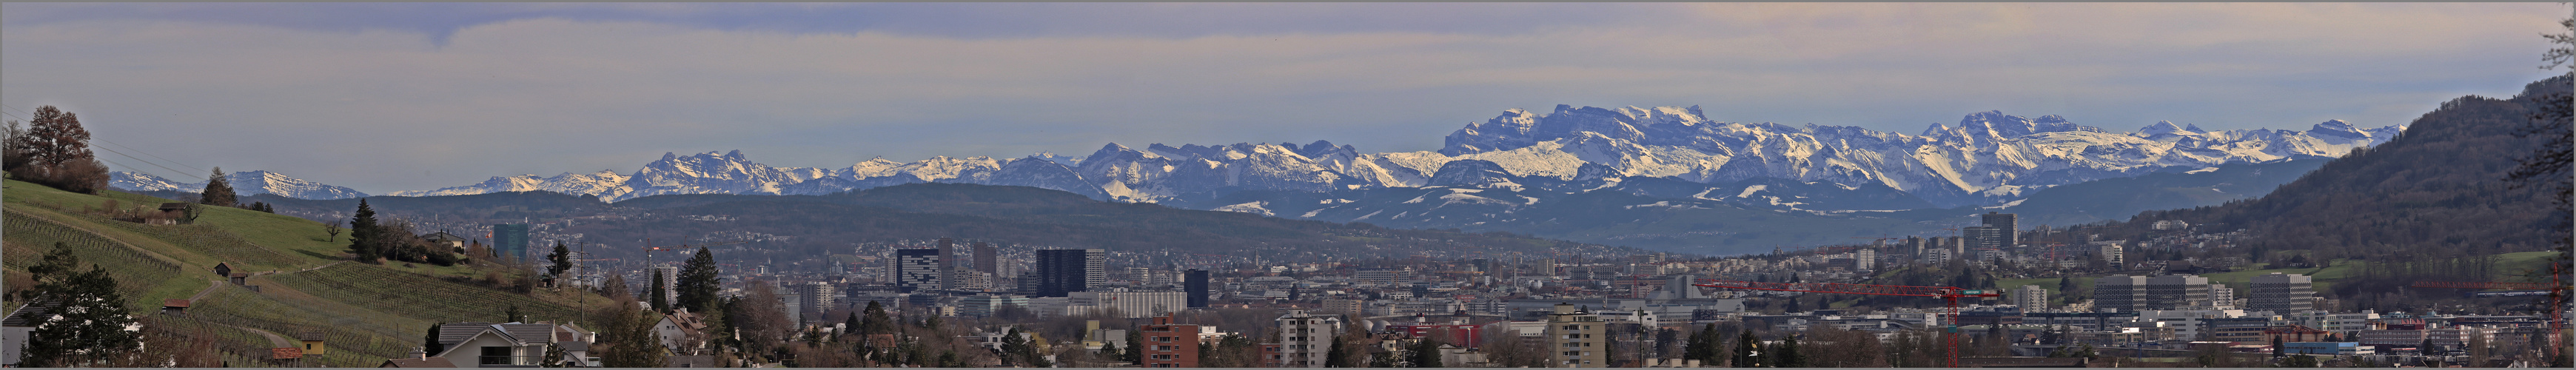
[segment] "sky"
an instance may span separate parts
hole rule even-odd
[[[2572,11],[2563,3],[1579,3],[0,3],[0,103],[13,121],[47,104],[78,114],[114,168],[202,182],[206,169],[265,170],[376,194],[471,184],[496,176],[634,170],[666,153],[742,150],[752,161],[777,166],[841,168],[873,157],[906,162],[936,156],[1087,155],[1105,145],[1329,141],[1367,152],[1436,151],[1447,133],[1514,108],[1545,112],[1555,106],[1701,106],[1714,121],[1856,126],[1911,134],[1990,109],[2027,117],[2054,114],[2082,124],[2129,131],[2163,120],[2210,129],[2297,129],[2335,118],[2366,127],[2400,125],[2459,95],[2511,96],[2525,84],[2559,72],[2538,69],[2547,33]]]

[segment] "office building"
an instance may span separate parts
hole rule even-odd
[[[531,224],[497,224],[492,226],[492,249],[495,257],[505,261],[529,261],[527,253],[529,242]]]
[[[2017,219],[2017,214],[2005,214],[1991,211],[1981,217],[1985,226],[2000,229],[2000,239],[1996,242],[2002,247],[2019,246]]]
[[[947,288],[943,284],[945,279],[939,264],[942,259],[938,249],[897,249],[893,268],[895,285],[907,293],[924,290],[939,290]]]
[[[1544,331],[1547,339],[1545,348],[1549,351],[1550,367],[1608,367],[1607,354],[1611,349],[1607,345],[1606,327],[1600,316],[1592,314],[1588,309],[1580,309],[1568,303],[1558,303],[1548,317]]]
[[[2207,278],[2194,275],[2166,275],[2148,279],[2143,309],[2168,310],[2210,306],[2212,302],[2211,289]]]
[[[991,276],[1007,276],[998,268],[999,258],[996,248],[986,242],[974,242],[972,246],[973,269]]]
[[[1039,250],[1037,258],[1038,265],[1035,274],[1036,297],[1067,297],[1068,293],[1088,291],[1101,286],[1107,281],[1106,252],[1102,249],[1054,249],[1050,250]]]
[[[1142,366],[1152,368],[1195,368],[1199,366],[1200,325],[1173,324],[1171,315],[1152,317],[1152,324],[1141,325],[1139,329],[1143,343],[1140,343]]]
[[[2136,312],[2142,309],[2146,294],[2145,290],[2148,282],[2148,276],[2113,275],[2096,279],[2094,292],[2095,308],[2096,312]]]
[[[2285,314],[2301,310],[2314,309],[2314,290],[2311,277],[2299,274],[2272,273],[2253,277],[2249,284],[2250,294],[2246,308],[2257,311],[2270,311],[2276,314]]]
[[[1279,327],[1278,343],[1265,345],[1265,362],[1271,367],[1324,367],[1332,343],[1345,324],[1339,315],[1311,315],[1302,310],[1290,310],[1274,321]]]
[[[1184,274],[1184,291],[1187,295],[1187,302],[1188,308],[1209,308],[1210,292],[1210,284],[1208,271],[1201,269],[1189,269]]]

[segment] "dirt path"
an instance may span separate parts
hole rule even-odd
[[[211,286],[197,293],[188,300],[193,303],[202,301],[204,297],[221,288],[225,282],[225,280],[219,279],[209,280]]]
[[[226,324],[226,326],[237,328],[255,333],[265,337],[272,342],[273,348],[286,348],[291,347],[300,348],[299,342],[290,341],[279,335],[267,331],[254,328]]]
[[[351,261],[342,260],[303,269],[289,272],[268,271],[254,274],[254,276],[261,276],[288,273],[308,272],[324,268]]]

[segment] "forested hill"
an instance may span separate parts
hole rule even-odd
[[[720,232],[761,238],[754,248],[791,254],[846,253],[853,243],[889,243],[951,237],[1001,243],[1064,248],[1098,248],[1134,253],[1152,263],[1194,254],[1254,257],[1275,261],[1425,257],[1446,258],[1500,257],[1512,252],[1541,256],[1561,253],[1604,256],[1646,253],[1640,250],[1526,237],[1504,233],[1464,233],[1456,231],[1388,229],[1367,224],[1293,220],[1234,212],[1187,210],[1146,203],[1101,202],[1066,192],[1028,187],[933,183],[921,183],[818,196],[674,195],[648,197],[618,202],[615,206],[647,210],[646,216],[585,222],[566,231],[618,241],[646,237],[692,237]]]
[[[2517,136],[2529,123],[2537,96],[2566,91],[2571,80],[2563,76],[2529,84],[2523,93],[2509,100],[2472,96],[2455,99],[2418,118],[2399,139],[2337,159],[2263,197],[2215,206],[2142,213],[2125,223],[2112,223],[2104,235],[2138,235],[2156,220],[2178,220],[2215,226],[2222,230],[2245,229],[2256,238],[2248,246],[2258,250],[2311,249],[2324,258],[2370,258],[2405,255],[2483,255],[2507,252],[2546,250],[2552,237],[2551,205],[2545,191],[2506,180],[2522,159],[2531,156],[2547,135]]]

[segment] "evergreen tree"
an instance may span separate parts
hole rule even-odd
[[[379,226],[376,214],[366,200],[362,198],[358,208],[354,213],[350,226],[350,233],[352,240],[349,249],[356,257],[359,262],[374,262],[382,255],[376,247],[380,244]]]
[[[1742,368],[1753,367],[1766,367],[1763,363],[1759,345],[1760,340],[1751,332],[1750,328],[1745,328],[1738,339],[1736,349],[1730,366]]]
[[[209,205],[229,207],[237,207],[237,197],[226,176],[219,167],[215,167],[212,171],[207,184],[202,190],[199,203]]]
[[[1705,325],[1703,329],[1693,334],[1685,345],[1683,359],[1688,360],[1699,360],[1703,366],[1717,366],[1720,362],[1719,353],[1721,349],[1718,342],[1724,340],[1713,322]]]
[[[1434,368],[1443,367],[1439,349],[1440,342],[1429,338],[1422,338],[1408,349],[1408,367],[1425,368]]]
[[[1140,330],[1127,330],[1125,351],[1121,354],[1122,360],[1126,361],[1132,364],[1142,365],[1143,355],[1141,348],[1143,340],[1142,335]]]
[[[894,330],[892,317],[878,301],[870,301],[864,311],[865,316],[860,321],[861,333],[868,334],[888,334]]]
[[[440,332],[440,327],[444,323],[433,323],[428,328],[423,339],[423,348],[427,355],[436,356],[445,350],[443,344],[439,342]]]
[[[505,312],[505,316],[506,322],[514,323],[519,322],[524,322],[524,314],[520,308],[516,305],[510,305]]]
[[[1348,359],[1349,355],[1347,346],[1344,341],[1336,336],[1328,347],[1327,356],[1325,360],[1324,367],[1333,368],[1341,368],[1354,367]]]
[[[34,318],[19,360],[26,366],[101,366],[136,354],[142,347],[141,334],[125,329],[137,321],[127,310],[125,298],[116,290],[117,281],[100,265],[83,272],[74,271],[81,263],[66,244],[57,242],[55,250],[29,269],[35,279],[34,292],[39,297],[38,302],[49,301],[61,302],[52,314]]]
[[[674,302],[679,308],[686,308],[693,312],[706,312],[714,303],[719,288],[718,284],[719,272],[711,252],[702,246],[682,267],[676,280],[677,298],[679,302]]]
[[[1806,367],[1807,359],[1800,351],[1800,344],[1795,335],[1784,336],[1782,343],[1773,351],[1770,367],[1791,368]]]
[[[552,253],[547,256],[548,261],[552,263],[548,268],[548,274],[555,276],[561,279],[564,273],[573,267],[569,249],[560,241],[556,241]]]
[[[645,294],[651,297],[649,299],[652,310],[659,312],[669,312],[671,308],[667,295],[664,293],[668,287],[665,278],[658,269],[654,271],[651,289]]]
[[[602,340],[610,343],[601,355],[602,366],[617,368],[642,368],[661,367],[665,365],[664,349],[657,342],[652,329],[657,320],[636,310],[631,309],[632,301],[613,309],[614,313],[605,323]]]

